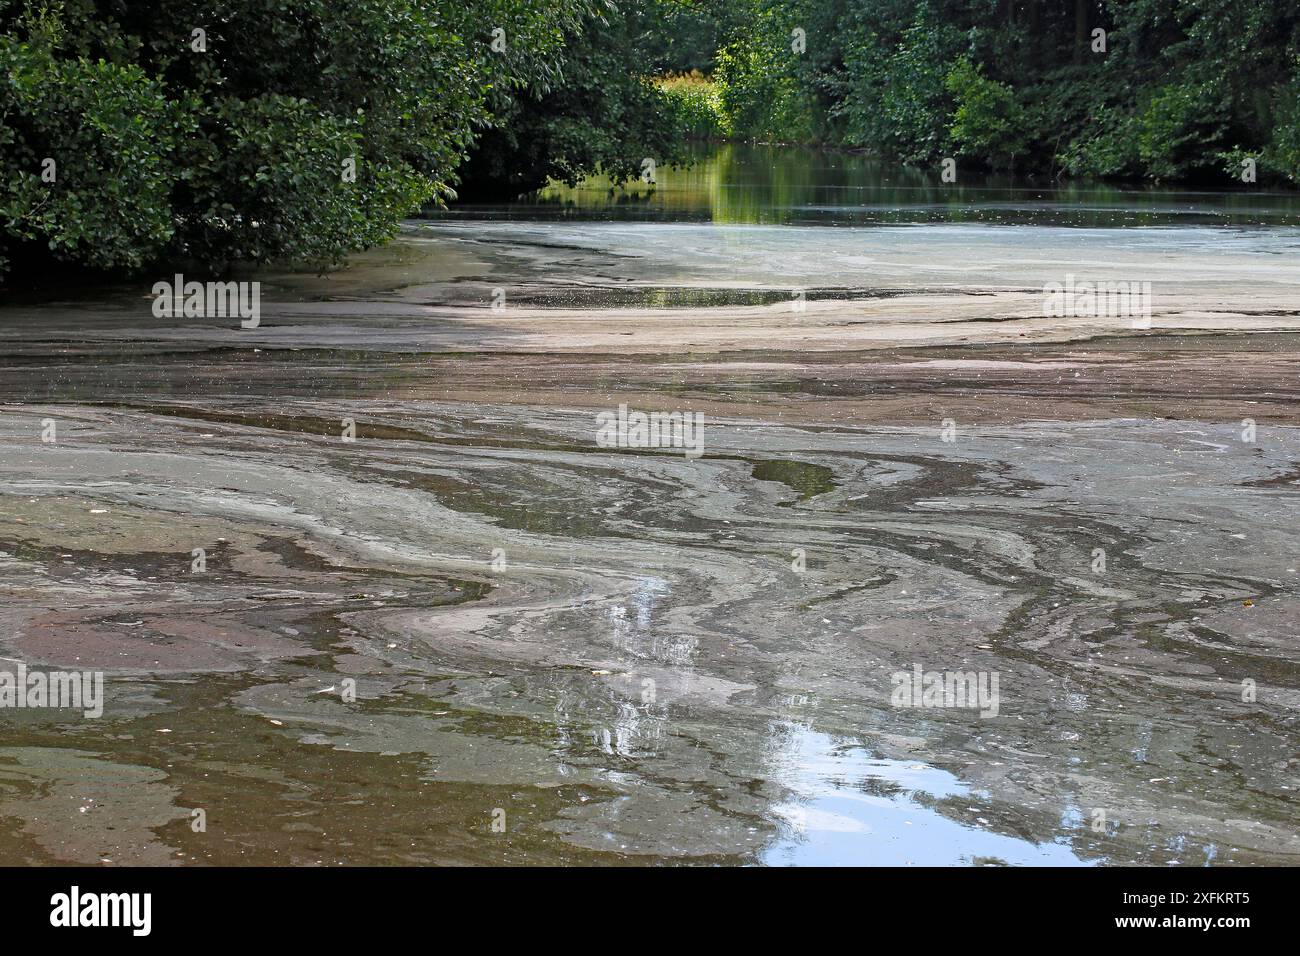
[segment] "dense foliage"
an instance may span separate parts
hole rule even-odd
[[[676,160],[685,134],[667,99],[649,75],[670,58],[657,39],[670,34],[665,25],[665,7],[651,1],[603,5],[588,15],[566,39],[565,63],[556,82],[528,87],[503,100],[461,173],[461,194],[468,197],[511,196],[540,187],[550,178],[571,184],[598,170],[616,182],[640,177],[646,158],[658,165]]]
[[[870,148],[888,157],[917,163],[951,155],[979,165],[1045,172],[1160,179],[1239,179],[1245,159],[1257,160],[1260,178],[1300,180],[1300,6],[1293,0],[875,0],[737,0],[749,7],[745,30],[733,34],[719,55],[716,77],[728,121],[736,135],[775,142],[819,142]]]
[[[392,235],[400,218],[421,204],[451,196],[457,170],[494,106],[516,88],[543,88],[558,77],[565,39],[589,12],[588,0],[170,0],[145,3],[131,0],[0,0],[0,244],[0,257],[50,258],[100,268],[135,268],[165,256],[219,267],[230,261],[300,260],[325,263]]]

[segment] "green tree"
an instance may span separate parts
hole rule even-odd
[[[566,61],[557,74],[525,87],[500,101],[459,177],[462,196],[508,197],[543,186],[549,178],[572,184],[588,174],[602,173],[617,182],[641,176],[645,158],[661,166],[680,160],[683,135],[667,99],[645,68],[651,54],[646,44],[654,26],[663,23],[659,0],[633,0],[621,4],[607,3],[575,25],[565,38]]]
[[[588,0],[284,0],[27,0],[0,0],[0,66],[6,79],[0,101],[0,257],[47,258],[101,268],[138,268],[163,256],[185,258],[219,270],[232,261],[294,260],[325,264],[392,235],[400,219],[420,204],[451,198],[456,171],[483,125],[510,91],[558,77],[565,37],[590,9]],[[53,183],[41,180],[40,161],[53,157],[60,171]]]

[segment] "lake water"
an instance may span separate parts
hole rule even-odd
[[[0,708],[0,863],[683,863],[929,865],[1257,864],[1299,860],[1297,594],[1300,360],[1300,199],[1254,188],[1218,193],[938,178],[843,153],[723,146],[625,192],[595,182],[505,206],[461,207],[410,221],[398,239],[330,274],[264,272],[261,323],[153,317],[150,276],[106,288],[39,290],[0,307],[0,665],[104,672],[105,715]],[[1044,286],[1068,279],[1151,283],[1151,318],[1044,315]],[[597,416],[619,410],[703,415],[702,452],[602,445]],[[917,670],[997,680],[997,698],[976,707],[898,697]]]
[[[599,176],[574,188],[554,186],[516,203],[463,205],[434,215],[438,218],[533,220],[617,220],[643,222],[706,222],[730,225],[816,225],[859,226],[888,223],[963,223],[1053,226],[1252,226],[1300,224],[1300,194],[1244,184],[1236,190],[1218,191],[1018,178],[958,169],[956,183],[943,183],[937,170],[901,167],[858,153],[783,146],[724,145],[695,148],[686,166],[654,168],[653,183],[637,182],[615,190]]]

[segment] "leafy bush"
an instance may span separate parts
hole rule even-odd
[[[222,129],[223,147],[211,139],[202,139],[190,153],[186,209],[179,219],[179,249],[184,256],[208,263],[229,260],[261,262],[287,257],[325,263],[337,260],[352,249],[391,239],[400,218],[438,193],[433,183],[403,163],[374,162],[366,156],[363,117],[342,117],[320,110],[307,100],[278,94],[249,99],[216,100],[211,114]]]
[[[639,0],[605,7],[574,25],[565,35],[566,63],[547,83],[530,86],[503,100],[461,172],[458,188],[462,196],[507,198],[538,188],[551,179],[573,184],[586,175],[600,173],[617,183],[641,176],[643,160],[650,158],[658,165],[669,165],[681,159],[683,139],[671,101],[646,73],[646,38],[657,17],[656,0]]]
[[[1224,103],[1211,88],[1171,84],[1154,90],[1144,110],[1139,113],[1135,127],[1138,155],[1147,174],[1156,179],[1184,177],[1212,166],[1219,150],[1224,146],[1223,137],[1227,117]]]
[[[55,59],[52,48],[58,39],[57,23],[30,21],[27,41],[0,35],[0,117],[0,254],[15,248],[63,262],[78,262],[97,268],[139,268],[162,251],[174,234],[168,199],[181,175],[174,157],[180,140],[193,126],[183,110],[166,98],[162,86],[135,67],[77,59]]]
[[[658,78],[655,83],[665,98],[665,107],[675,136],[688,139],[714,139],[727,136],[730,128],[722,109],[719,85],[696,73]]]
[[[737,44],[723,49],[718,56],[719,103],[727,125],[738,137],[768,142],[802,142],[812,139],[811,122],[802,115],[796,98],[798,90],[797,80],[779,67],[771,68],[774,59],[759,50],[754,44]]]
[[[1018,155],[1023,155],[1026,149],[1026,137],[1023,112],[1012,89],[1005,84],[986,78],[970,59],[960,59],[946,77],[945,86],[956,103],[948,133],[957,155],[973,157],[993,166],[1013,166]]]
[[[814,142],[822,138],[818,120],[827,110],[819,103],[807,69],[806,52],[795,52],[796,39],[804,43],[814,18],[795,0],[795,9],[787,9],[780,1],[755,0],[748,12],[746,26],[718,54],[714,77],[719,87],[719,102],[725,125],[738,138],[769,142],[793,143]],[[792,30],[796,26],[804,32],[804,38],[795,38]]]
[[[951,149],[948,131],[949,121],[953,108],[947,82],[951,70],[953,38],[950,32],[930,22],[927,8],[921,8],[914,22],[904,31],[901,42],[888,61],[887,80],[880,100],[881,146],[905,162],[927,160],[950,153]]]
[[[558,78],[565,37],[593,7],[597,0],[226,0],[215,4],[201,0],[26,0],[0,0],[0,137],[4,180],[0,187],[0,257],[50,257],[98,268],[138,269],[162,257],[183,257],[219,271],[236,259],[264,263],[278,258],[324,264],[391,236],[401,218],[423,202],[450,199],[457,170],[481,129],[519,88],[542,87]],[[54,183],[41,183],[39,161],[52,156],[60,171]],[[344,175],[344,160],[355,161],[355,182]]]
[[[1100,177],[1135,177],[1141,175],[1143,167],[1138,148],[1138,119],[1117,109],[1103,109],[1099,114],[1087,133],[1080,135],[1065,147],[1060,157],[1062,168],[1073,174]]]
[[[1278,105],[1272,138],[1263,153],[1263,166],[1293,183],[1300,183],[1300,75],[1292,83],[1277,90],[1276,99]],[[1230,163],[1229,172],[1234,175],[1240,173],[1240,162]]]

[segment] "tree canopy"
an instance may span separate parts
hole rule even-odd
[[[1228,182],[1237,179],[1244,158],[1257,159],[1262,176],[1295,182],[1300,175],[1300,8],[1293,0],[1050,0],[744,0],[749,28],[734,35],[717,56],[722,100],[737,135],[774,141],[816,142],[873,149],[886,157],[912,163],[961,156],[975,164],[1041,173]]]
[[[593,10],[588,0],[167,0],[145,3],[128,0],[0,1],[0,165],[0,256],[40,254],[98,268],[133,268],[168,255],[218,267],[229,261],[297,260],[326,263],[393,235],[400,218],[420,205],[453,197],[456,172],[480,131],[516,90],[547,90],[559,77],[566,39]]]

